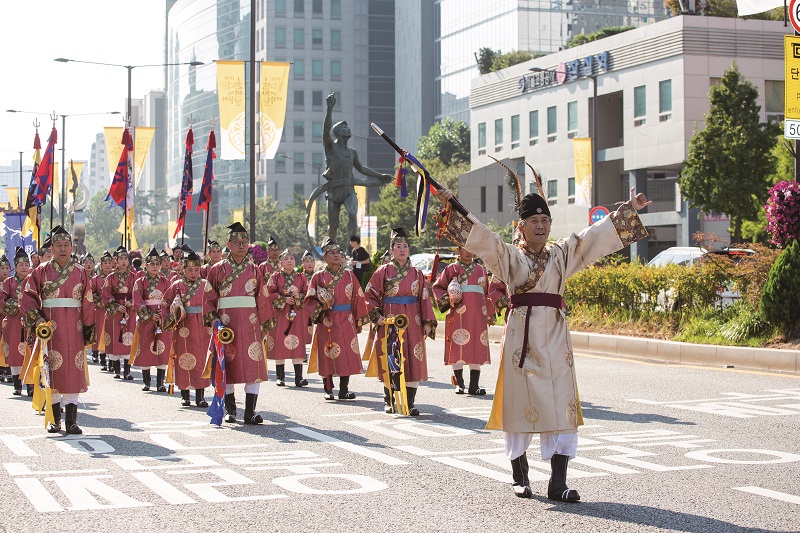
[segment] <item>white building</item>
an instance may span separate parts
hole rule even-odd
[[[575,182],[573,138],[592,138],[592,113],[596,111],[597,127],[594,133],[596,154],[595,203],[613,210],[616,203],[627,200],[630,186],[634,186],[655,202],[641,216],[652,237],[631,247],[631,255],[649,258],[666,247],[693,245],[692,236],[696,231],[713,232],[728,240],[728,217],[697,213],[681,196],[676,182],[695,128],[702,129],[705,114],[709,109],[708,92],[734,60],[744,76],[758,87],[763,120],[781,120],[783,111],[783,36],[791,31],[780,22],[706,17],[681,16],[560,52],[473,79],[470,97],[471,125],[471,171],[459,179],[460,198],[480,219],[511,223],[508,194],[502,189],[504,171],[487,156],[491,154],[525,176],[525,161],[541,172],[554,220],[552,236],[563,237],[588,225],[588,208],[575,206]],[[536,190],[528,171],[527,191]]]

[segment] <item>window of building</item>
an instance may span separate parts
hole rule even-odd
[[[312,107],[316,110],[317,108],[321,108],[323,104],[322,91],[312,91]]]
[[[341,50],[341,30],[331,30],[330,41],[331,49],[336,50]]]
[[[304,14],[304,6],[305,0],[294,0],[294,12],[295,16],[300,16],[301,18]]]
[[[312,153],[312,165],[315,171],[318,175],[318,180],[323,170],[324,172],[323,154],[319,152]],[[321,125],[320,128],[321,131]]]
[[[323,64],[322,60],[312,60],[312,79],[317,80],[322,80],[323,76]]]
[[[284,157],[276,157],[275,160],[275,172],[278,173],[286,173],[286,158]]]
[[[304,90],[294,90],[294,110],[304,110]]]
[[[646,123],[646,86],[639,86],[634,88],[634,126],[640,126]]]
[[[275,181],[274,186],[274,192],[273,199],[276,201],[278,201],[279,195],[279,181]]]
[[[275,44],[276,48],[286,48],[286,28],[282,27],[275,27]]]
[[[341,80],[341,60],[331,60],[331,80]]]
[[[486,124],[487,123],[483,122],[478,124],[478,155],[485,155],[486,151]]]
[[[331,0],[330,4],[331,10],[331,18],[336,19],[341,19],[341,0]]]
[[[672,115],[672,101],[671,80],[666,80],[659,82],[659,121],[662,122],[669,120]]]
[[[519,147],[520,127],[520,115],[513,115],[511,118],[511,148],[514,149]]]
[[[301,183],[295,182],[294,185],[294,189],[293,191],[295,195],[298,195],[302,197],[305,197],[305,183],[299,182]]]
[[[765,102],[766,120],[769,122],[781,122],[784,118],[784,82],[779,80],[765,80]]]
[[[305,167],[304,152],[295,152],[293,156],[294,163],[293,168],[294,173],[301,174],[305,172]]]
[[[578,106],[577,101],[573,101],[567,103],[567,137],[570,139],[574,138],[577,134],[578,126]]]
[[[547,193],[548,199],[547,201],[548,205],[556,205],[557,201],[558,188],[557,185],[558,185],[557,180],[547,180]]]
[[[552,106],[547,108],[547,143],[555,142],[557,135],[557,106]]]
[[[293,63],[293,67],[294,79],[299,80],[304,79],[305,73],[304,64],[304,60],[300,59],[295,59]]]
[[[312,121],[312,135],[315,140],[319,140],[322,138],[323,128],[323,123],[318,121]]]
[[[293,129],[294,135],[294,141],[304,141],[304,121],[294,121]]]
[[[503,185],[499,185],[497,188],[497,211],[501,214],[504,210],[503,201],[504,187]]]
[[[294,28],[294,48],[304,48],[305,33],[303,28]]]
[[[312,0],[312,15],[316,18],[321,18],[323,13],[323,4],[322,0]]]
[[[485,211],[486,213],[486,203],[487,197],[486,190],[486,186],[481,186],[480,189],[480,212],[484,213]]]
[[[286,15],[286,4],[285,0],[275,0],[275,13],[277,17],[285,17]]]
[[[538,143],[539,129],[539,123],[538,110],[534,111],[529,111],[529,145],[533,146]]]
[[[317,49],[321,49],[323,46],[323,29],[312,29],[312,48]]]
[[[495,119],[494,137],[495,143],[495,152],[498,152],[502,150],[503,138],[503,119]]]
[[[574,177],[570,177],[569,179],[568,177],[568,204],[574,204],[575,202],[575,179]]]

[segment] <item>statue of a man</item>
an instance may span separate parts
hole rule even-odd
[[[354,168],[363,175],[380,180],[377,184],[372,179],[362,184],[372,186],[390,183],[394,177],[389,174],[383,174],[364,166],[360,161],[356,150],[348,147],[347,143],[352,134],[345,120],[341,121],[332,126],[332,110],[336,102],[335,92],[326,97],[327,109],[323,127],[323,141],[327,168],[322,174],[330,183],[330,187],[327,192],[329,225],[329,238],[335,239],[339,224],[340,209],[344,206],[348,216],[348,235],[356,234],[356,222],[358,203],[353,183],[359,183],[355,179],[353,173]]]

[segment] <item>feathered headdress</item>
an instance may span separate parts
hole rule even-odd
[[[503,163],[489,154],[489,157],[506,170],[506,174],[504,178],[505,183],[508,188],[511,195],[512,196],[513,206],[516,211],[520,211],[519,210],[523,195],[523,188],[516,173]]]
[[[544,199],[547,200],[547,197],[544,192],[543,188],[543,184],[541,176],[531,165],[525,162],[526,166],[531,170],[538,190],[539,195]]]

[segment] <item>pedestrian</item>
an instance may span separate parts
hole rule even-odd
[[[70,258],[73,248],[71,235],[59,225],[51,231],[52,243],[55,253],[53,260],[34,269],[26,279],[20,306],[26,326],[33,332],[40,323],[49,322],[53,333],[50,340],[39,339],[38,346],[46,342],[52,393],[51,405],[46,407],[51,409],[54,420],[46,430],[51,433],[61,432],[61,402],[65,404],[66,434],[81,434],[82,430],[77,424],[78,395],[88,390],[88,371],[84,346],[91,344],[94,330],[93,306],[89,279],[82,267]]]
[[[102,291],[107,277],[114,269],[114,260],[110,252],[106,250],[100,257],[100,269],[98,273],[91,278],[90,282],[94,306],[94,322],[96,326],[95,337],[95,342],[92,347],[93,353],[97,353],[101,366],[101,371],[112,371],[112,365],[107,363],[106,347],[110,345],[110,333],[105,331],[106,309],[102,299]]]
[[[204,397],[205,388],[210,386],[210,379],[202,376],[211,336],[211,324],[204,321],[203,304],[211,291],[211,286],[201,275],[203,260],[191,249],[183,254],[184,267],[183,276],[172,283],[164,295],[166,316],[164,329],[172,331],[172,350],[167,374],[168,382],[174,383],[181,392],[182,406],[191,406],[190,390],[195,390],[195,406],[200,407],[209,407]]]
[[[350,376],[363,372],[357,335],[367,320],[367,310],[363,292],[353,272],[344,268],[345,257],[341,248],[330,237],[326,237],[323,242],[321,248],[327,267],[312,276],[306,296],[305,306],[316,326],[309,361],[308,373],[318,372],[323,379],[324,393],[325,400],[351,400],[357,396],[349,390]],[[337,397],[333,393],[334,384],[332,379],[339,376],[339,390]]]
[[[577,454],[577,427],[583,423],[578,396],[573,353],[564,308],[563,292],[567,278],[597,260],[647,236],[647,232],[636,212],[650,204],[644,195],[630,191],[630,199],[602,221],[555,243],[548,243],[552,220],[546,197],[539,183],[539,194],[531,193],[523,198],[518,187],[514,190],[521,238],[517,245],[504,243],[501,237],[471,215],[463,216],[447,203],[442,221],[445,237],[475,253],[497,277],[505,282],[511,295],[510,311],[501,349],[500,370],[487,429],[502,429],[507,457],[511,462],[515,495],[522,497],[532,497],[526,451],[535,432],[539,434],[542,459],[551,463],[551,474],[548,486],[548,499],[571,503],[580,500],[579,493],[566,485],[568,461]],[[453,195],[446,189],[439,194],[447,201]]]
[[[106,316],[104,330],[108,334],[106,348],[108,359],[113,365],[115,379],[133,380],[130,370],[129,358],[134,335],[136,314],[133,310],[133,288],[137,277],[135,272],[129,267],[129,255],[127,249],[123,246],[118,246],[113,255],[116,262],[116,269],[107,276],[102,291],[102,300],[106,310]]]
[[[30,272],[30,262],[28,256],[23,248],[18,246],[15,251],[14,260],[15,275],[5,279],[0,284],[0,314],[2,318],[2,347],[5,364],[9,367],[14,389],[12,395],[21,396],[22,382],[20,375],[27,350],[27,333],[22,322],[23,315],[19,312],[24,280]]]
[[[308,381],[303,378],[303,363],[305,356],[304,331],[306,327],[299,312],[302,308],[308,284],[305,274],[296,272],[294,257],[287,248],[279,256],[280,270],[273,272],[267,283],[268,296],[277,320],[277,327],[267,332],[268,359],[275,361],[277,386],[285,386],[285,360],[290,360],[293,366],[295,387],[303,387],[308,385]]]
[[[361,247],[361,240],[359,236],[355,235],[350,235],[350,245],[353,251],[350,262],[349,263],[359,283],[362,283],[362,277],[367,265],[370,263],[370,255],[365,248]]]
[[[224,421],[231,423],[236,422],[235,384],[245,384],[246,395],[244,417],[244,424],[260,424],[264,419],[255,412],[261,382],[268,379],[266,360],[262,340],[267,331],[275,326],[274,314],[268,302],[263,276],[252,262],[248,251],[249,243],[247,231],[240,222],[228,226],[229,231],[227,245],[230,251],[227,257],[210,268],[208,275],[211,290],[204,304],[204,313],[207,317],[207,323],[213,324],[218,321],[224,326],[232,329],[234,333],[233,343],[227,345],[225,351],[226,379],[225,408],[227,414]],[[214,348],[209,346],[209,358]]]
[[[435,339],[437,322],[432,305],[425,275],[409,261],[410,248],[408,236],[403,228],[393,228],[391,233],[390,250],[392,258],[389,263],[380,267],[374,272],[367,285],[365,292],[370,321],[378,327],[371,356],[377,360],[378,371],[377,375],[384,387],[385,412],[390,413],[394,411],[393,392],[385,386],[383,372],[389,369],[384,368],[381,358],[385,355],[383,344],[388,331],[384,318],[405,315],[408,319],[408,325],[404,332],[403,349],[404,366],[400,371],[404,374],[409,413],[413,416],[419,416],[419,411],[415,405],[416,396],[419,383],[428,379],[425,337]],[[399,388],[399,384],[393,384],[393,388]]]
[[[446,312],[444,361],[445,365],[452,366],[456,390],[456,394],[464,394],[466,388],[469,395],[485,395],[487,391],[479,385],[482,364],[490,364],[488,333],[489,315],[494,316],[494,307],[487,303],[488,295],[488,276],[485,268],[474,260],[475,256],[465,248],[457,246],[457,260],[444,268],[432,288],[435,300],[441,312]],[[469,369],[469,388],[465,387],[463,369],[466,364]]]
[[[167,310],[164,296],[171,283],[160,272],[160,258],[155,248],[152,246],[145,258],[145,275],[135,282],[133,290],[133,308],[137,314],[134,348],[132,346],[131,365],[139,367],[142,373],[143,391],[151,391],[151,368],[156,367],[156,392],[166,392],[165,380],[170,348],[172,344],[172,332],[163,328],[164,320]]]

